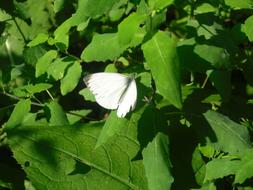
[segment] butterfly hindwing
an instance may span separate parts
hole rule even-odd
[[[134,79],[132,79],[129,85],[123,95],[120,101],[120,103],[117,112],[117,116],[120,117],[125,117],[125,116],[129,111],[134,109],[136,104],[137,96],[137,89],[136,84]]]

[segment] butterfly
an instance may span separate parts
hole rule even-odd
[[[97,103],[101,106],[107,109],[117,109],[117,117],[125,117],[128,112],[133,110],[135,107],[137,99],[137,89],[135,80],[133,76],[127,76],[122,74],[116,73],[110,73],[102,72],[100,73],[96,73],[88,75],[84,77],[84,81],[89,90],[94,94]]]

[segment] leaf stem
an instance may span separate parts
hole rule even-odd
[[[54,101],[54,99],[50,92],[48,92],[50,91],[46,89],[46,91],[50,98]]]
[[[205,88],[206,85],[209,78],[209,75],[207,75],[201,87],[201,88]]]

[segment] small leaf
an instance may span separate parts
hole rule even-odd
[[[242,125],[240,125],[231,120],[227,117],[223,115],[213,111],[207,111],[204,115],[206,119],[215,133],[216,135],[218,148],[222,150],[231,154],[235,154],[236,155],[244,153],[247,149],[251,148],[249,133],[246,127]]]
[[[213,181],[216,179],[222,178],[229,175],[234,175],[237,170],[239,167],[240,161],[238,160],[227,159],[223,158],[225,159],[215,159],[207,163],[206,168],[206,173],[204,181],[204,183]],[[218,170],[216,169],[219,168]]]
[[[171,188],[171,184],[173,183],[174,179],[172,176],[170,169],[171,167],[168,160],[169,156],[169,152],[168,147],[169,143],[168,138],[167,136],[161,133],[158,133],[152,142],[149,143],[147,147],[143,149],[142,153],[143,157],[143,162],[145,169],[148,182],[149,189],[152,190],[167,190]]]
[[[91,113],[91,110],[73,110],[75,111],[70,111],[65,115],[67,115],[67,119],[68,119],[70,125],[72,125],[76,123],[86,116],[90,113]]]
[[[49,122],[50,125],[57,126],[67,125],[69,124],[68,121],[67,117],[64,111],[60,105],[55,101],[52,101],[46,105],[46,110],[45,111],[47,115]],[[47,110],[48,107],[49,110]]]
[[[21,87],[24,89],[29,93],[31,94],[38,93],[39,93],[48,89],[52,87],[52,86],[51,84],[43,83],[38,83],[34,85],[28,85]]]
[[[61,78],[61,85],[60,87],[62,95],[65,95],[73,90],[77,85],[81,76],[82,69],[80,63],[76,61],[69,67],[66,74],[62,80]]]
[[[33,47],[43,43],[47,41],[49,37],[48,34],[42,33],[41,33],[37,35],[32,41],[27,44],[28,47]]]
[[[86,62],[96,61],[100,61],[113,60],[120,56],[124,51],[125,49],[124,47],[120,47],[117,33],[109,33],[105,34],[99,34],[94,36],[91,42],[83,51],[80,58]]]
[[[176,44],[175,39],[171,38],[166,32],[159,31],[148,41],[142,46],[143,53],[146,60],[150,69],[156,85],[157,91],[175,106],[175,107],[180,108],[182,107],[181,93],[180,80],[180,71],[177,53],[176,50]]]
[[[60,58],[56,59],[52,64],[51,63],[47,70],[48,75],[53,77],[56,80],[62,79],[64,76],[69,65],[73,64],[75,60],[69,57],[64,57],[66,58]]]
[[[51,50],[47,52],[40,58],[39,58],[36,64],[36,77],[38,77],[45,73],[47,70],[47,69],[52,62],[57,56],[57,51],[55,50]]]
[[[242,184],[247,178],[251,178],[253,175],[253,149],[249,149],[249,151],[248,151],[242,156],[240,165],[239,166],[237,172],[236,170],[235,179],[234,183],[238,183]]]
[[[246,34],[249,40],[249,41],[253,42],[253,16],[249,16],[251,17],[247,18],[247,20],[246,20],[244,25],[243,26],[244,31]]]
[[[27,100],[20,100],[16,105],[10,117],[5,126],[5,128],[9,130],[10,129],[14,128],[21,124],[25,116],[29,113],[31,105],[31,103],[30,99],[25,99]]]
[[[146,19],[146,15],[143,14],[133,13],[126,18],[118,25],[118,37],[120,45],[121,46],[127,45],[131,42],[133,38],[135,33],[137,33],[139,28],[140,28],[140,24],[142,24],[145,20]]]
[[[88,88],[86,88],[82,89],[80,92],[79,90],[79,94],[83,96],[86,101],[88,101],[95,102],[95,100],[96,102],[95,97]]]

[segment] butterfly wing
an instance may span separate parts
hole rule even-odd
[[[117,110],[117,116],[120,117],[125,117],[125,116],[129,111],[134,109],[136,104],[137,96],[137,90],[136,83],[134,79],[135,78],[132,78],[130,83],[129,84],[122,97],[120,101],[119,106]]]
[[[126,90],[128,86],[131,79],[130,77],[121,74],[115,73],[95,73],[84,77],[84,81],[87,86],[94,95],[96,100],[99,105],[107,109],[117,109],[119,105],[121,98],[123,94]]]

